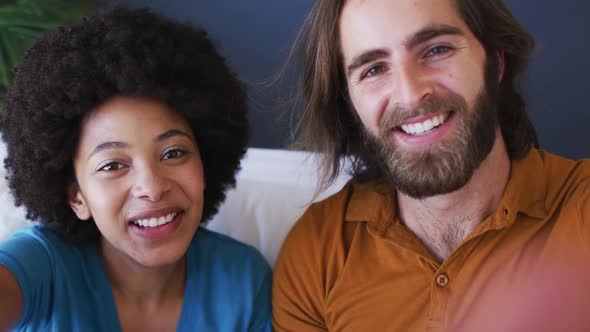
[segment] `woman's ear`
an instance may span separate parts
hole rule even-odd
[[[77,216],[81,220],[87,220],[91,218],[91,213],[84,196],[80,190],[77,183],[72,183],[68,188],[68,198],[69,204],[73,211]]]

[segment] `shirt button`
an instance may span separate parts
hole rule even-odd
[[[446,274],[442,273],[444,274],[439,274],[436,278],[436,282],[439,287],[444,287],[448,285],[449,281],[449,277]]]

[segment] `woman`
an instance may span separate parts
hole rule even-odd
[[[8,90],[0,123],[0,130],[8,148],[8,157],[5,161],[10,188],[18,205],[25,205],[27,216],[42,223],[18,233],[0,246],[0,330],[11,328],[18,331],[270,331],[270,268],[254,248],[199,227],[216,212],[227,188],[235,184],[235,174],[246,148],[248,133],[245,91],[203,31],[172,22],[147,11],[115,8],[75,25],[47,34],[32,46],[15,72],[14,85]]]

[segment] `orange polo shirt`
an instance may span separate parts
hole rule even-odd
[[[403,225],[396,214],[396,193],[383,183],[349,183],[339,193],[310,207],[290,232],[283,246],[274,272],[273,293],[273,324],[277,331],[466,331],[590,331],[590,160],[576,162],[533,149],[524,159],[512,162],[510,177],[502,200],[496,211],[482,222],[443,263],[438,263],[418,238]]]

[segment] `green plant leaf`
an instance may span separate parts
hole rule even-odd
[[[18,34],[24,38],[32,39],[36,39],[40,36],[41,32],[38,30],[34,30],[29,28],[25,28],[17,26],[12,26],[14,27],[6,27],[6,30],[12,33]]]
[[[5,31],[0,31],[0,40],[4,46],[6,52],[5,56],[7,57],[7,62],[10,67],[14,66],[24,52],[24,47],[22,38],[18,35],[9,33]]]
[[[65,24],[70,24],[80,20],[82,16],[93,12],[97,7],[97,0],[0,0],[0,112],[5,89],[10,84],[11,76],[11,68],[19,61],[27,47],[43,33]]]
[[[0,20],[0,28],[4,26],[19,26],[23,27],[36,28],[46,30],[50,30],[55,28],[61,25],[55,21],[32,21],[15,18],[11,18],[9,19],[4,19]]]
[[[0,84],[5,87],[10,85],[10,80],[8,75],[9,69],[8,70],[9,64],[7,60],[6,62],[3,58],[2,60],[4,61],[0,61]]]

